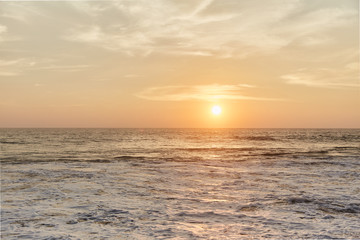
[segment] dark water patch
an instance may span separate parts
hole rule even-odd
[[[96,210],[84,213],[79,213],[77,214],[75,219],[68,220],[66,223],[69,224],[76,224],[81,222],[94,223],[103,225],[124,226],[124,225],[133,229],[138,227],[134,224],[134,220],[130,218],[130,213],[127,211],[122,210],[118,209],[101,209],[101,208]]]
[[[109,209],[111,210],[106,210],[106,214],[109,216],[115,216],[119,214],[129,214],[129,212],[127,211],[122,210],[118,209]]]
[[[69,156],[65,157],[60,157],[53,160],[53,161],[60,162],[72,162],[81,160],[74,156]]]
[[[107,159],[96,159],[92,160],[88,160],[84,162],[98,163],[110,163],[111,161]]]
[[[346,205],[338,204],[320,203],[318,209],[326,213],[338,214],[342,213],[346,213],[359,214],[360,212],[360,203],[351,203]]]
[[[285,149],[282,151],[277,151],[277,153],[275,148],[275,152],[269,152],[262,154],[265,156],[287,155],[288,155],[292,158],[297,159],[306,159],[310,158],[312,159],[327,160],[331,160],[336,159],[343,156],[339,155],[337,154],[334,155],[334,153],[331,149],[323,150],[316,150],[302,151],[298,151],[294,149]],[[344,156],[348,157],[352,157],[347,154]],[[329,161],[328,163],[330,164],[334,163]],[[300,163],[304,165],[304,162]]]
[[[315,166],[320,165],[329,165],[340,166],[344,167],[348,165],[347,164],[342,162],[330,161],[313,161],[311,162],[305,162],[304,165],[311,165]]]
[[[275,205],[288,205],[305,204],[311,204],[315,203],[315,199],[313,199],[309,197],[304,197],[298,196],[300,197],[295,196],[294,197],[282,198],[275,197],[276,200],[272,203]]]
[[[11,224],[17,224],[21,226],[22,227],[29,227],[29,224],[36,223],[44,220],[44,218],[34,218],[32,219],[26,219],[16,220],[10,223]]]
[[[319,210],[327,214],[345,214],[343,213],[359,214],[360,212],[360,203],[351,203],[345,204],[347,203],[338,202],[334,199],[315,199],[308,197],[290,197],[287,199],[282,200],[278,203],[294,205],[299,204],[310,204],[317,208]]]
[[[142,156],[135,156],[127,155],[123,155],[121,156],[117,156],[112,159],[114,159],[120,161],[130,161],[139,160],[143,160],[146,158]]]
[[[66,236],[58,236],[60,237],[53,236],[42,238],[45,240],[69,240],[74,239],[68,235]]]
[[[292,157],[297,158],[304,158],[304,157],[324,159],[331,158],[333,157],[330,154],[329,156],[330,152],[329,150],[311,150],[307,151],[296,151],[288,152],[292,154]]]
[[[260,204],[249,204],[247,205],[243,205],[238,207],[236,211],[241,212],[241,211],[250,212],[256,211],[262,208],[263,206]]]
[[[321,235],[317,235],[310,237],[313,239],[335,239],[337,240],[346,239],[344,238],[333,237],[328,235],[320,234]]]
[[[72,224],[70,225],[74,224],[77,224],[78,222],[74,220],[70,220],[65,223],[67,224]]]
[[[204,158],[200,157],[187,157],[173,156],[175,157],[171,157],[161,158],[162,161],[167,162],[177,162],[181,163],[183,162],[188,163],[203,162],[204,160]]]
[[[22,141],[14,141],[4,140],[0,140],[0,144],[11,144],[20,145],[29,144],[29,143]]]
[[[330,166],[338,166],[345,167],[349,166],[349,164],[348,162],[340,161],[339,160],[335,158],[330,157],[328,158],[315,158],[318,160],[312,161],[307,160],[301,161],[290,161],[286,164],[292,167],[299,166],[311,166],[318,167],[325,166],[323,167]]]
[[[45,227],[52,228],[56,226],[55,224],[42,223],[35,226],[38,227]]]
[[[1,163],[15,163],[21,161],[19,160],[22,160],[17,157],[1,157],[0,160]]]
[[[304,152],[300,152],[298,153],[303,153],[307,155],[316,154],[314,155],[321,154],[327,154],[330,152],[327,150],[312,150]]]
[[[265,153],[259,154],[257,155],[264,156],[272,157],[277,156],[283,156],[293,154],[290,152],[267,152]]]
[[[13,158],[9,159],[1,159],[1,164],[19,165],[21,164],[22,165],[38,163],[42,163],[53,162],[50,160],[40,160],[26,159]]]
[[[292,197],[290,198],[286,201],[290,204],[308,203],[310,203],[314,201],[315,200],[309,199],[311,198],[299,197]]]

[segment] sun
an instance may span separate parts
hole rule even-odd
[[[222,111],[221,107],[217,105],[216,105],[212,107],[212,113],[215,115],[219,115]]]

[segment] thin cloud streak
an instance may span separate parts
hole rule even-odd
[[[282,78],[286,79],[286,83],[294,85],[303,85],[309,87],[313,87],[332,88],[345,88],[343,87],[349,88],[356,87],[360,87],[360,84],[356,83],[346,83],[332,82],[328,82],[318,81],[313,79],[313,76],[304,76],[290,75],[286,75]]]
[[[47,66],[35,68],[32,70],[49,70],[60,71],[71,72],[82,71],[86,70],[90,67],[92,67],[89,65],[50,65],[52,66]]]
[[[281,77],[285,83],[295,85],[303,85],[309,87],[335,88],[356,88],[360,87],[360,79],[359,62],[352,62],[347,64],[343,67],[339,69],[319,68],[321,69],[300,69],[294,73],[283,75]]]
[[[31,59],[19,58],[20,59],[6,60],[1,60],[0,58],[0,76],[6,77],[10,77],[22,75],[22,71],[23,73],[24,69],[27,69],[35,65],[37,63]]]
[[[0,71],[0,76],[8,77],[17,76],[21,74],[17,72],[10,72]]]
[[[53,59],[46,59],[24,58],[17,58],[19,59],[1,60],[0,58],[0,75],[5,77],[9,77],[14,76],[23,75],[30,71],[46,71],[69,72],[87,71],[92,65],[81,64],[77,65],[69,65],[55,64],[51,64],[51,62],[57,62]]]
[[[146,89],[134,95],[143,99],[157,101],[182,101],[197,100],[206,101],[229,100],[247,100],[270,101],[277,101],[282,99],[248,96],[243,93],[244,89],[255,88],[255,86],[250,85],[246,84],[228,85],[210,84],[212,85],[205,85],[183,86],[172,86],[154,87]]]
[[[195,16],[196,15],[207,8],[210,4],[211,5],[214,0],[203,0],[195,9],[191,15],[191,16]]]
[[[34,66],[36,63],[35,61],[31,59],[19,58],[20,59],[10,60],[1,60],[0,58],[0,67],[7,67],[14,66],[19,68],[24,67]]]

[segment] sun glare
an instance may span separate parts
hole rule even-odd
[[[220,106],[216,105],[212,107],[212,113],[215,115],[219,115],[221,112],[222,111]]]

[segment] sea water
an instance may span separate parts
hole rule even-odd
[[[360,239],[360,129],[0,129],[1,191],[1,239],[264,239],[268,238],[275,239]]]

